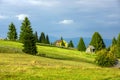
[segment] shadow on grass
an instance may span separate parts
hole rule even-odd
[[[42,57],[54,59],[61,60],[73,61],[78,62],[83,62],[93,64],[95,64],[94,61],[91,61],[84,58],[75,57],[65,56],[57,54],[58,55],[53,54],[55,55],[49,55],[43,54],[39,54],[36,56],[41,56]]]
[[[21,49],[8,46],[0,46],[0,53],[22,53],[22,50]]]

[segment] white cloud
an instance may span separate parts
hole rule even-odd
[[[8,17],[6,16],[0,15],[0,19],[6,19]]]
[[[74,20],[63,20],[58,22],[60,23],[58,24],[73,24],[74,22]]]
[[[29,17],[29,15],[25,14],[20,14],[15,16],[19,19],[17,20],[24,20],[25,17]]]

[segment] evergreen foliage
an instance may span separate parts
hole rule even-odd
[[[90,45],[94,46],[96,51],[98,51],[105,48],[106,47],[103,40],[101,36],[98,32],[95,32],[92,37],[92,39],[90,43]]]
[[[86,48],[83,38],[81,37],[78,44],[77,49],[80,51],[85,51],[86,49]]]
[[[71,39],[68,45],[68,47],[74,48],[74,45]]]
[[[102,50],[98,52],[97,51],[97,56],[95,60],[95,61],[99,66],[108,67],[115,66],[113,65],[117,64],[116,60],[117,62],[117,59],[113,51],[112,50],[110,51],[106,51],[108,50],[104,49]]]
[[[38,41],[38,37],[37,30],[34,34],[35,40],[37,43]]]
[[[27,32],[28,27],[31,27],[30,22],[27,17],[23,20],[20,33],[19,39],[21,43],[22,42],[23,43],[25,39],[26,35],[26,30]]]
[[[39,43],[46,43],[45,35],[44,32],[42,32],[39,38]]]
[[[37,53],[36,41],[31,27],[30,22],[26,16],[22,23],[21,29],[20,40],[22,41],[23,45],[23,52],[34,55]]]
[[[114,37],[112,41],[112,47],[111,45],[110,49],[112,49],[112,50],[115,54],[117,57],[118,58],[120,58],[120,33],[117,38],[117,41]]]
[[[116,45],[117,43],[117,41],[115,37],[112,39],[112,46]]]
[[[7,34],[8,39],[11,40],[15,41],[17,38],[17,34],[15,26],[12,22],[9,26],[9,30]]]
[[[46,44],[50,44],[50,43],[48,35],[46,35]]]
[[[65,44],[63,40],[63,37],[61,37],[62,42],[61,45],[61,46],[65,46]]]
[[[120,32],[118,35],[117,42],[117,46],[120,47]]]

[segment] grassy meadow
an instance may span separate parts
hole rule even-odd
[[[37,46],[38,50],[38,52],[37,56],[35,56],[23,53],[22,50],[22,44],[17,42],[8,41],[4,41],[0,40],[0,80],[120,80],[120,69],[116,68],[104,68],[97,66],[94,62],[95,54],[87,54],[83,52],[80,52],[76,50],[71,50],[54,47],[44,46]]]

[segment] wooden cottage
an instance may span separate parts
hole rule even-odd
[[[56,40],[54,44],[56,45],[54,46],[63,47],[62,44],[62,40]],[[68,47],[68,44],[64,39],[63,42],[65,45],[64,47]]]

